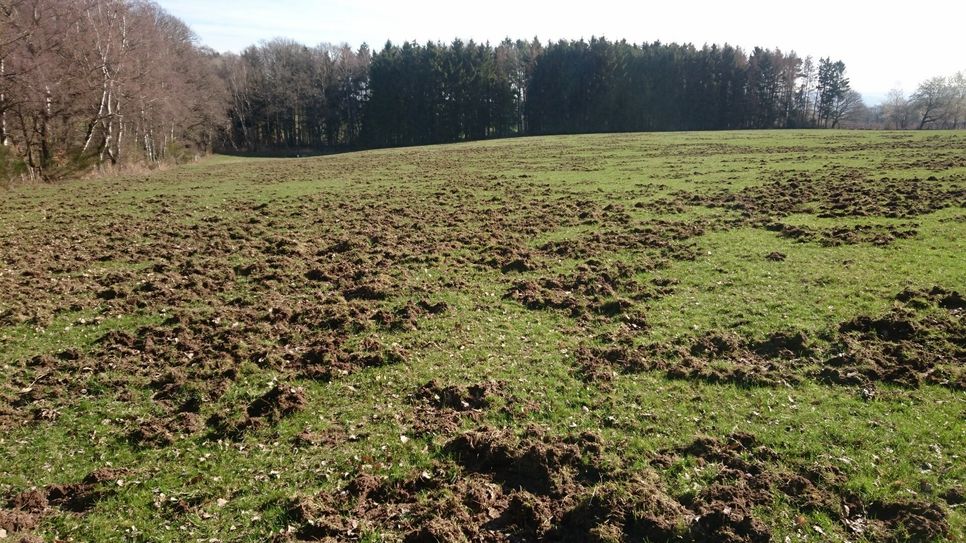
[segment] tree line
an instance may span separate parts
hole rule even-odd
[[[915,92],[907,98],[901,89],[894,89],[889,92],[885,101],[871,112],[871,116],[880,126],[896,129],[924,129],[928,128],[949,129],[966,128],[966,72],[961,71],[949,77],[941,76],[932,77],[921,83]]]
[[[536,40],[505,40],[496,46],[471,42],[387,44],[377,53],[364,46],[357,51],[327,45],[311,48],[283,39],[248,48],[240,55],[224,56],[232,95],[231,120],[224,142],[233,149],[253,151],[287,148],[349,148],[429,144],[509,136],[624,131],[687,130],[806,127],[834,127],[862,101],[851,88],[841,60],[802,58],[793,53],[757,48],[748,54],[733,46],[703,46],[654,43],[640,45],[594,38],[589,41],[562,41],[545,45]]]
[[[186,25],[151,2],[120,0],[0,0],[0,143],[0,173],[48,177],[78,173],[97,165],[108,167],[130,162],[159,162],[173,155],[209,150],[223,134],[225,108],[224,85],[211,68],[218,54],[196,47],[194,35]]]
[[[958,128],[966,124],[966,82],[963,75],[928,80],[908,99],[896,90],[884,105],[867,109],[850,85],[844,62],[757,47],[749,52],[732,46],[651,43],[635,44],[598,38],[574,41],[505,40],[495,45],[470,42],[385,44],[381,50],[327,44],[311,47],[282,38],[247,47],[241,54],[216,52],[200,46],[189,27],[148,0],[0,0],[0,177],[23,176],[51,178],[90,170],[187,160],[213,150],[246,153],[295,153],[453,142],[506,136],[600,132],[822,127],[837,127],[858,114],[874,115],[895,128]]]

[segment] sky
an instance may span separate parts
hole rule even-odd
[[[404,41],[451,41],[455,38],[498,44],[504,37],[549,40],[601,37],[638,43],[656,41],[701,44],[728,43],[748,49],[759,46],[797,52],[800,56],[831,57],[845,62],[852,85],[871,104],[879,103],[890,89],[899,88],[910,94],[926,78],[966,70],[966,42],[963,38],[966,2],[951,0],[920,0],[914,3],[812,0],[798,2],[754,1],[665,0],[661,2],[600,0],[540,2],[521,0],[479,0],[472,2],[433,0],[323,0],[159,0],[160,6],[186,22],[197,33],[200,43],[219,51],[242,51],[246,46],[278,37],[289,38],[311,46],[321,43],[347,43],[355,48],[365,42],[378,51],[388,39],[398,44]]]

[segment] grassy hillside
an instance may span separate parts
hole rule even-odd
[[[218,158],[152,175],[8,189],[0,201],[0,522],[8,536],[83,541],[439,540],[700,541],[963,541],[965,532],[966,354],[966,132],[773,132],[602,135],[519,139],[286,160]]]

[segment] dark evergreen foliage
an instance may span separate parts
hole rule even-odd
[[[280,40],[248,49],[237,59],[231,76],[245,75],[240,92],[236,93],[227,141],[237,149],[305,148],[324,149],[418,145],[521,135],[611,132],[803,127],[827,125],[833,107],[849,89],[843,64],[823,59],[817,81],[810,60],[776,50],[755,48],[750,55],[733,46],[703,46],[654,43],[638,45],[595,38],[588,41],[562,41],[544,46],[538,41],[506,40],[495,46],[471,42],[386,44],[379,52],[328,47],[311,48]]]

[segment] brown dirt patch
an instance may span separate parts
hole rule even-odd
[[[488,474],[508,488],[525,490],[536,494],[564,496],[576,486],[577,482],[598,479],[601,473],[591,460],[600,453],[600,442],[595,436],[587,434],[571,440],[560,441],[552,440],[536,429],[521,441],[504,431],[483,429],[464,433],[446,444],[443,451],[454,456],[456,460],[465,470]],[[583,453],[589,454],[592,458],[584,459]]]
[[[689,512],[662,490],[655,475],[639,475],[622,482],[606,482],[611,470],[601,462],[602,445],[597,435],[585,434],[558,439],[535,427],[519,437],[507,431],[485,427],[459,435],[444,446],[462,476],[450,479],[446,465],[396,482],[361,473],[338,494],[296,499],[290,508],[290,521],[301,524],[298,536],[344,538],[355,529],[380,527],[403,533],[405,542],[466,540],[494,542],[521,541],[598,541],[609,535],[617,541],[672,541],[687,533]]]
[[[637,303],[669,295],[673,292],[673,283],[657,278],[646,284],[634,279],[635,270],[623,262],[605,263],[595,259],[591,259],[577,266],[572,273],[533,279],[525,279],[514,282],[504,297],[513,300],[532,310],[553,310],[560,311],[585,324],[591,324],[603,320],[617,320],[637,329],[645,329],[647,324],[645,315]]]
[[[817,243],[826,247],[861,243],[882,246],[888,245],[899,239],[907,239],[915,237],[917,233],[916,229],[910,225],[899,226],[893,225],[857,225],[826,228],[817,228],[802,226],[796,226],[780,223],[773,223],[766,226],[768,230],[776,232],[782,237],[805,243]]]
[[[748,341],[732,333],[709,333],[688,345],[655,345],[637,346],[632,343],[621,342],[605,346],[581,346],[576,353],[576,374],[585,381],[607,381],[615,372],[628,373],[647,371],[661,371],[670,377],[682,379],[697,379],[713,383],[732,383],[756,386],[772,386],[797,382],[796,368],[813,354],[809,339],[801,333],[778,332],[762,340]]]
[[[832,349],[833,355],[825,360],[818,376],[824,381],[840,384],[869,386],[875,382],[887,382],[908,387],[916,387],[925,383],[941,385],[960,390],[966,390],[966,369],[961,362],[966,359],[966,324],[963,313],[963,297],[957,292],[936,287],[923,291],[905,290],[896,297],[898,304],[888,313],[877,317],[861,316],[840,324]]]
[[[854,170],[834,170],[817,174],[801,173],[792,174],[776,174],[782,178],[736,191],[722,190],[706,195],[679,193],[677,198],[690,204],[733,209],[746,218],[756,222],[798,213],[812,213],[822,217],[861,217],[876,216],[890,218],[911,218],[949,207],[966,205],[966,189],[948,185],[936,179],[871,179],[861,172]]]
[[[329,336],[319,340],[298,359],[289,364],[284,364],[290,369],[295,369],[298,377],[327,382],[368,367],[377,367],[404,363],[408,355],[407,350],[398,344],[385,345],[381,340],[375,337],[364,338],[355,349],[344,348],[344,340],[338,336]]]
[[[192,435],[202,431],[205,426],[204,421],[200,415],[190,412],[183,412],[161,419],[154,419],[141,422],[129,435],[130,440],[136,445],[143,447],[162,447],[171,445],[182,437]]]
[[[18,493],[7,498],[4,507],[0,509],[0,527],[14,535],[21,534],[27,537],[33,537],[28,533],[37,527],[44,518],[56,509],[65,512],[83,514],[94,508],[98,502],[112,494],[117,488],[116,482],[129,474],[128,470],[113,468],[101,468],[87,475],[81,483],[52,484]]]
[[[783,261],[788,257],[783,253],[775,251],[770,253],[765,256],[766,260],[775,262],[779,262]]]
[[[212,415],[207,422],[215,436],[239,439],[244,433],[276,423],[283,418],[303,410],[307,404],[304,388],[280,384],[276,384],[273,388],[247,405],[244,417],[219,414]]]
[[[790,471],[778,465],[779,456],[772,450],[761,445],[753,435],[737,432],[724,439],[699,438],[689,445],[664,454],[689,457],[718,465],[719,469],[710,484],[692,496],[684,496],[684,502],[699,515],[691,532],[698,540],[740,542],[771,541],[771,533],[753,514],[753,508],[770,504],[779,494],[802,511],[820,511],[841,524],[844,530],[872,541],[929,541],[948,535],[949,528],[946,511],[936,504],[913,500],[884,503],[877,501],[865,502],[844,488],[845,477],[834,467],[817,465],[793,467]]]
[[[539,247],[540,251],[550,256],[584,259],[596,258],[602,254],[621,252],[630,253],[654,252],[668,260],[693,260],[697,254],[687,240],[703,235],[708,228],[707,224],[700,222],[654,220],[637,224],[630,224],[618,229],[603,229],[572,239],[547,242]]]
[[[471,385],[455,385],[443,386],[435,380],[431,380],[422,386],[408,397],[413,407],[408,424],[415,436],[450,434],[458,431],[464,419],[479,421],[484,410],[492,406],[494,400],[502,395],[503,383],[489,382]]]
[[[866,502],[844,490],[845,476],[833,466],[784,464],[778,453],[758,442],[754,435],[737,432],[723,438],[701,437],[681,447],[657,453],[653,464],[662,470],[682,460],[716,467],[714,478],[697,491],[678,496],[669,495],[656,471],[605,462],[605,445],[594,433],[557,438],[534,426],[520,436],[507,431],[484,426],[451,439],[442,450],[451,459],[405,479],[391,480],[361,472],[337,493],[297,498],[288,505],[288,520],[300,538],[315,540],[325,538],[344,539],[371,529],[400,533],[407,542],[465,540],[491,542],[528,541],[695,541],[751,543],[772,541],[773,533],[755,514],[756,509],[783,498],[800,511],[822,513],[842,525],[842,529],[872,541],[929,540],[949,535],[947,512],[940,506],[922,501]]]

